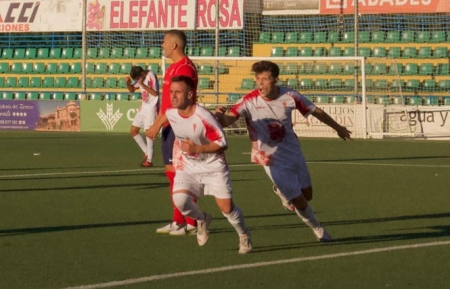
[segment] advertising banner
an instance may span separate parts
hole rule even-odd
[[[179,29],[183,30],[206,29],[216,29],[216,0],[199,0],[195,1],[185,0],[86,0],[86,30],[91,31],[125,31],[148,30],[162,30]],[[44,1],[30,0],[0,0],[0,33],[23,32],[29,32],[82,31],[82,22],[83,0],[48,0]],[[220,0],[219,5],[220,16],[219,21],[221,29],[243,29],[244,0]]]
[[[2,100],[0,103],[0,130],[34,130],[57,131],[80,131],[80,107],[78,101],[31,101],[9,100]]]
[[[322,105],[316,105],[319,107],[332,117],[335,121],[341,125],[345,126],[348,130],[352,131],[352,138],[363,138],[364,134],[363,119],[362,114],[363,110],[361,105],[352,105],[324,104]],[[306,118],[297,111],[295,110],[292,117],[293,119],[294,130],[298,137],[315,137],[336,138],[338,137],[335,131],[328,126],[319,121],[318,119],[310,115]]]
[[[81,104],[82,120],[81,127],[81,131],[85,132],[89,131],[104,132],[129,132],[133,120],[141,103],[140,101],[83,101]]]
[[[358,0],[358,13],[364,14],[391,13],[427,13],[446,12],[450,12],[450,0]],[[320,0],[320,14],[354,14],[354,4],[356,0]]]
[[[82,19],[82,0],[47,0],[43,1],[25,0],[0,0],[0,33],[21,32],[35,32],[66,31],[81,31]]]
[[[130,30],[168,30],[172,29],[195,30],[197,21],[197,29],[215,29],[216,25],[216,0],[199,0],[195,1],[181,0],[175,1],[167,0],[88,0],[87,11],[87,29],[95,31]],[[243,4],[244,0],[221,0],[219,4],[220,16],[220,27],[224,29],[243,29]]]

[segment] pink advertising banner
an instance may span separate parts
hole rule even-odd
[[[450,12],[450,0],[358,0],[358,12],[362,14],[372,14],[383,13],[387,14],[392,13],[427,13]],[[354,14],[354,4],[356,0],[320,0],[320,14]]]

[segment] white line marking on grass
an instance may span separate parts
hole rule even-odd
[[[408,245],[395,246],[357,251],[323,255],[278,260],[274,261],[261,262],[246,264],[220,267],[200,270],[181,272],[168,274],[156,275],[138,278],[128,279],[120,281],[115,281],[103,283],[70,287],[65,289],[85,289],[106,288],[155,281],[186,276],[199,275],[228,271],[259,267],[302,262],[336,258],[385,252],[408,249],[428,247],[450,245],[450,240],[448,241],[444,241],[423,243]]]
[[[423,167],[442,168],[450,168],[450,165],[436,165],[416,164],[401,164],[381,163],[363,163],[355,162],[335,161],[311,161],[306,163],[311,164],[323,164],[352,165],[373,166],[381,166],[402,167]]]
[[[0,176],[0,179],[10,178],[29,177],[44,176],[48,176],[81,175],[87,175],[98,174],[113,173],[136,172],[156,171],[160,171],[164,170],[164,166],[160,168],[142,169],[118,170],[92,171],[63,172],[43,173],[31,174],[9,175],[4,175]],[[419,167],[442,168],[450,168],[450,165],[432,165],[410,164],[401,164],[379,163],[373,163],[336,161],[308,161],[307,164],[321,164],[344,165],[350,165],[373,166],[379,166],[402,167]],[[259,166],[255,164],[240,164],[238,165],[229,165],[229,167],[236,167]]]

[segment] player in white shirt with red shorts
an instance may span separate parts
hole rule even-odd
[[[208,109],[196,104],[195,83],[191,77],[185,76],[174,76],[170,88],[172,107],[167,109],[164,116],[158,119],[152,127],[147,131],[147,135],[154,138],[163,124],[169,121],[175,135],[172,164],[175,170],[175,175],[172,200],[174,204],[184,216],[197,220],[197,239],[199,247],[205,245],[209,237],[208,227],[212,219],[211,215],[202,211],[194,200],[206,195],[214,196],[219,208],[239,235],[239,253],[244,254],[252,251],[252,246],[249,229],[245,225],[242,211],[233,201],[228,165],[226,161],[224,152],[227,148],[227,143],[223,129]]]
[[[130,72],[130,76],[126,82],[127,87],[130,92],[133,92],[139,89],[141,93],[142,103],[138,110],[134,118],[130,131],[133,138],[144,153],[144,159],[141,164],[142,167],[153,167],[153,140],[147,137],[145,138],[139,134],[140,129],[148,129],[154,122],[159,110],[159,86],[157,76],[152,71],[146,70],[139,66],[133,66]]]
[[[298,138],[294,132],[292,124],[292,111],[297,109],[306,117],[310,114],[337,131],[338,136],[345,140],[350,138],[350,131],[337,123],[327,114],[298,92],[289,88],[277,85],[279,73],[279,68],[275,63],[268,61],[261,61],[253,64],[252,69],[255,73],[256,83],[259,88],[252,91],[239,100],[227,111],[222,107],[218,107],[215,112],[216,117],[223,126],[228,126],[235,122],[240,116],[245,118],[252,143],[252,161],[258,163],[264,167],[266,173],[277,188],[280,195],[285,198],[295,206],[295,210],[300,219],[312,229],[318,241],[326,242],[333,240],[316,219],[314,214],[308,203],[312,198],[312,186],[310,177]]]

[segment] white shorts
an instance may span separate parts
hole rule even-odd
[[[303,189],[311,186],[311,180],[310,175],[308,169],[304,160],[299,160],[301,161],[295,162],[294,167],[280,166],[263,166],[267,174],[272,181],[279,189],[286,198],[289,201],[301,195],[302,193],[301,189]]]
[[[228,199],[232,197],[232,191],[230,179],[229,172],[216,172],[197,174],[192,174],[182,171],[176,171],[175,175],[173,191],[174,192],[181,190],[186,190],[193,194],[198,198],[202,197],[204,195],[210,195],[220,199]]]
[[[156,111],[156,107],[154,110],[139,110],[135,116],[132,123],[133,126],[138,127],[142,129],[148,129],[153,124],[155,120],[157,115]]]

